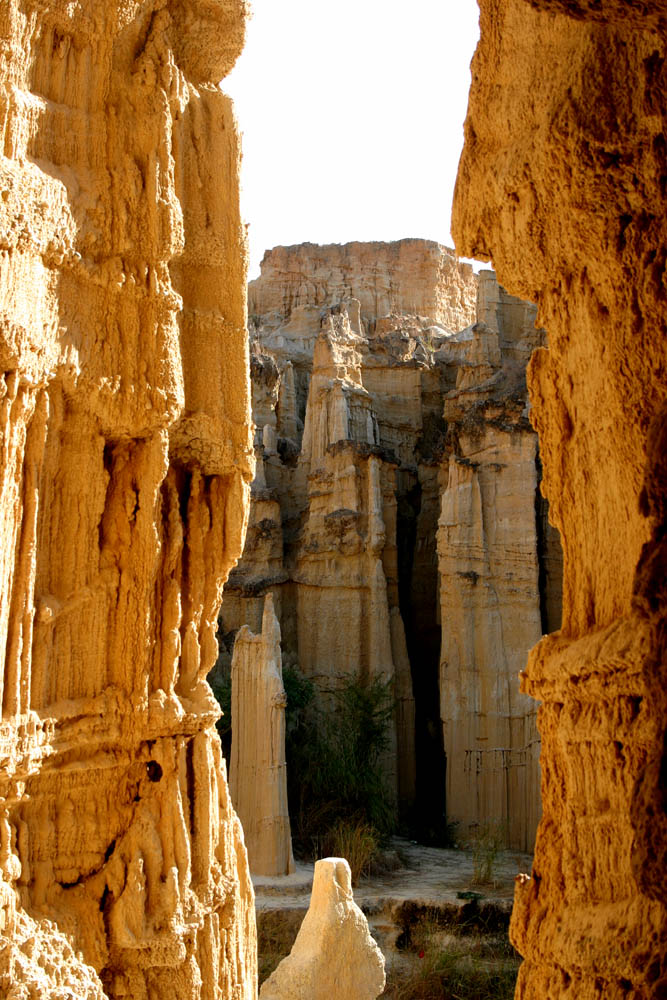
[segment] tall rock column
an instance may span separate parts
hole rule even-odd
[[[255,874],[274,876],[287,875],[294,871],[287,793],[287,779],[285,753],[285,709],[287,701],[283,684],[279,624],[275,614],[272,595],[268,594],[265,599],[261,635],[253,635],[245,625],[237,633],[232,660],[232,748],[230,768],[230,788],[233,802],[243,827],[251,872]]]
[[[665,3],[646,1],[631,5],[613,0],[481,0],[481,40],[475,56],[466,134],[455,199],[454,226],[458,251],[493,261],[501,281],[511,292],[538,302],[540,323],[548,330],[550,348],[536,351],[529,372],[533,422],[538,430],[550,516],[561,532],[564,553],[562,629],[535,646],[523,677],[522,690],[541,701],[543,819],[538,834],[532,878],[518,884],[512,927],[513,940],[525,957],[516,994],[523,998],[619,998],[659,996],[667,990],[667,819],[664,806],[664,777],[667,764],[666,548],[667,498],[667,342],[665,324],[667,117]]]
[[[448,249],[426,241],[408,240],[393,244],[279,247],[265,254],[261,276],[248,286],[252,315],[252,390],[258,464],[245,551],[227,586],[220,619],[224,643],[218,669],[228,671],[233,634],[243,623],[258,632],[264,595],[272,591],[281,623],[285,663],[299,667],[315,681],[321,704],[333,703],[327,693],[349,680],[393,679],[396,725],[385,766],[402,814],[426,839],[443,836],[445,816],[445,739],[449,761],[450,811],[461,823],[502,823],[515,847],[532,848],[540,806],[535,702],[517,691],[517,677],[528,651],[548,626],[559,627],[559,533],[545,524],[547,503],[535,495],[540,472],[535,430],[529,425],[525,371],[531,351],[545,342],[544,330],[535,327],[536,306],[507,294],[490,270],[477,275]],[[454,481],[466,469],[480,496],[476,525],[457,523],[466,487]],[[468,531],[481,535],[478,549],[467,546]],[[440,516],[440,557],[435,545]]]
[[[448,818],[461,824],[461,835],[474,834],[490,824],[509,847],[532,852],[540,811],[539,741],[536,704],[518,689],[518,679],[528,651],[539,640],[546,603],[546,583],[541,592],[537,507],[537,438],[528,421],[525,366],[534,344],[542,341],[545,333],[534,328],[535,307],[508,296],[490,272],[481,272],[478,303],[479,322],[473,326],[457,371],[457,385],[445,396],[444,409],[451,449],[446,466],[441,469],[442,489],[438,537],[442,637],[440,671],[441,714],[447,760],[446,781]]]
[[[231,103],[215,86],[231,67],[243,43],[245,6],[242,0],[125,3],[7,0],[0,11],[0,350],[4,370],[0,385],[0,682],[2,709],[0,735],[0,993],[8,983],[32,995],[131,997],[135,1000],[255,996],[253,897],[239,823],[233,812],[214,724],[219,712],[205,679],[216,658],[215,626],[223,584],[242,548],[252,467],[245,299],[245,244],[238,206],[238,145]]]
[[[535,434],[503,431],[491,427],[471,439],[462,438],[466,457],[451,456],[438,531],[442,620],[441,707],[447,763],[447,818],[461,824],[461,833],[488,824],[496,825],[509,847],[531,852],[540,814],[539,742],[536,729],[536,705],[518,689],[518,677],[528,651],[541,636],[535,520]]]

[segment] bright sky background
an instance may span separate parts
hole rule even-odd
[[[474,0],[353,0],[252,0],[254,15],[249,24],[245,52],[221,88],[234,98],[243,139],[242,208],[249,227],[252,278],[257,275],[264,250],[278,244],[347,242],[354,240],[392,240],[408,237],[429,238],[451,246],[450,213],[470,81],[470,62],[478,37],[478,6]]]

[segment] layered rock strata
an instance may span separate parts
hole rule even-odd
[[[0,11],[0,355],[2,359],[0,483],[0,994],[34,997],[251,998],[255,988],[253,897],[240,826],[232,810],[214,724],[219,712],[205,679],[216,658],[216,620],[224,580],[241,551],[253,465],[245,320],[245,246],[238,208],[238,146],[231,103],[214,85],[228,72],[243,44],[245,5],[241,0],[181,4],[7,0]]]
[[[328,858],[316,862],[310,904],[290,953],[263,984],[260,990],[260,1000],[352,1000],[375,1000],[385,988],[384,957],[371,935],[366,918],[354,901],[351,884],[350,866],[345,859]]]
[[[479,278],[442,246],[411,239],[395,244],[276,248],[265,255],[261,277],[250,285],[253,405],[257,465],[245,551],[226,588],[220,623],[228,648],[241,624],[257,630],[266,593],[273,593],[281,622],[285,663],[297,666],[314,681],[322,699],[347,680],[383,679],[392,687],[397,711],[384,771],[400,809],[408,814],[419,799],[431,836],[444,815],[445,787],[442,722],[447,755],[448,813],[467,827],[491,820],[506,828],[507,842],[522,849],[531,845],[539,811],[539,778],[534,706],[517,691],[517,676],[528,650],[542,635],[541,555],[537,513],[537,438],[526,417],[525,367],[532,348],[544,338],[534,327],[535,308],[505,294],[490,271]],[[558,549],[544,545],[556,562]]]
[[[235,640],[231,671],[232,699],[232,746],[230,768],[230,791],[235,809],[242,824],[250,868],[253,874],[276,876],[291,874],[294,870],[287,796],[287,783],[285,753],[285,716],[286,696],[283,684],[280,627],[274,612],[272,595],[268,594],[265,600],[261,635],[253,635],[246,625],[240,629]]]
[[[550,344],[534,353],[529,373],[533,421],[540,435],[544,490],[564,547],[562,630],[536,645],[523,677],[523,690],[540,701],[544,809],[531,878],[518,883],[512,929],[514,942],[525,957],[517,994],[523,998],[657,997],[667,989],[667,825],[664,806],[666,702],[665,651],[665,521],[667,485],[667,339],[665,335],[665,179],[666,175],[665,4],[537,0],[481,0],[481,41],[473,63],[473,81],[455,204],[455,233],[459,251],[494,261],[500,280],[514,293],[536,301]]]

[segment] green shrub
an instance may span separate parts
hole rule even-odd
[[[333,693],[333,708],[326,713],[313,700],[302,706],[298,724],[290,729],[287,742],[288,790],[295,850],[307,857],[321,856],[322,846],[338,823],[343,822],[351,829],[370,828],[377,844],[392,831],[395,819],[393,806],[382,770],[382,756],[389,747],[389,725],[393,712],[392,685],[378,678],[365,685],[353,679]]]
[[[389,748],[389,727],[393,714],[393,691],[391,682],[375,679],[366,684],[352,679],[335,691],[323,693],[330,696],[328,712],[316,700],[314,683],[293,667],[284,666],[283,681],[287,698],[286,717],[286,754],[289,806],[295,852],[311,860],[326,855],[343,856],[350,862],[355,882],[368,868],[383,841],[394,828],[394,809],[382,770],[382,756]],[[217,724],[225,757],[229,760],[231,744],[231,676],[218,674],[210,683],[224,714]]]
[[[287,699],[286,716],[286,743],[287,745],[304,724],[305,713],[313,698],[314,692],[314,684],[294,667],[284,666],[283,671],[283,683]]]

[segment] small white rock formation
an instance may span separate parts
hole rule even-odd
[[[370,934],[366,918],[353,899],[349,863],[342,858],[329,858],[316,862],[310,905],[290,953],[260,988],[259,1000],[374,1000],[383,992],[385,985],[384,956]]]
[[[243,827],[250,869],[253,874],[278,876],[290,874],[294,869],[287,796],[285,748],[285,717],[286,697],[282,679],[281,632],[274,610],[272,594],[268,594],[265,600],[261,635],[254,635],[246,625],[239,631],[235,642],[232,661],[232,743],[230,777],[230,788],[232,800]]]

